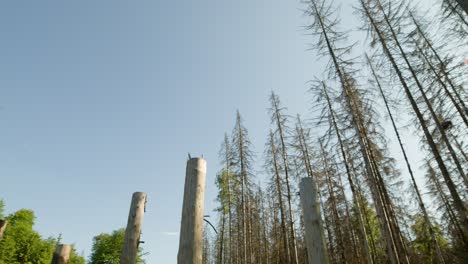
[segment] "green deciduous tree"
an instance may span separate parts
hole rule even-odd
[[[8,217],[9,222],[8,227],[5,231],[4,236],[0,244],[0,264],[33,263],[45,263],[50,262],[54,251],[54,246],[55,244],[53,239],[42,240],[39,234],[33,230],[33,228],[35,217],[33,211],[24,209],[23,209],[16,212]]]
[[[91,264],[115,264],[119,263],[120,259],[120,255],[122,251],[124,242],[125,230],[124,228],[113,231],[111,234],[105,233],[99,234],[93,238],[92,250],[89,262]],[[140,247],[139,253],[137,257],[137,263],[144,263],[142,250]]]

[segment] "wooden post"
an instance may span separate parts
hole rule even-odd
[[[2,240],[3,234],[6,228],[8,221],[6,220],[0,220],[0,241]]]
[[[52,260],[52,264],[67,264],[69,263],[69,259],[72,247],[69,245],[61,244],[57,246],[57,247]]]
[[[206,177],[206,161],[202,158],[190,158],[187,163],[182,213],[178,258],[178,264],[202,264],[203,239],[203,229],[204,197]]]
[[[318,200],[317,189],[315,183],[311,177],[302,178],[300,185],[300,196],[303,212],[303,216],[305,228],[305,236],[308,254],[308,264],[321,264],[328,263],[328,258],[327,251],[321,218],[320,207]]]
[[[140,237],[142,226],[142,222],[145,209],[146,199],[146,194],[143,192],[135,192],[133,194],[129,213],[125,235],[123,248],[122,253],[120,259],[120,264],[135,264],[136,260],[140,241]]]

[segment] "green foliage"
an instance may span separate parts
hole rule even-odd
[[[85,260],[84,256],[78,254],[76,251],[75,247],[73,245],[70,255],[69,264],[85,264]]]
[[[234,174],[224,169],[222,171],[217,174],[216,181],[216,187],[217,185],[219,191],[217,199],[220,203],[220,207],[216,209],[222,213],[227,214],[229,210],[229,203],[233,204],[233,198],[230,194],[230,190],[235,190],[237,187],[237,182],[238,182]],[[230,201],[228,200],[231,199]]]
[[[120,263],[120,255],[122,251],[124,242],[125,232],[124,228],[113,231],[111,234],[103,233],[94,237],[93,242],[92,251],[89,264],[114,264]],[[140,247],[136,263],[146,263],[142,258],[142,250]]]
[[[6,217],[8,224],[5,230],[3,238],[0,242],[0,264],[47,264],[51,263],[54,252],[59,240],[54,238],[43,239],[33,228],[35,219],[36,218],[33,211],[25,209],[22,209]],[[85,260],[83,256],[77,255],[73,247],[69,264],[85,264]],[[3,213],[4,202],[0,199],[0,218],[3,218],[2,211]]]
[[[419,214],[414,217],[414,223],[411,228],[416,238],[412,242],[413,248],[415,251],[415,253],[424,258],[424,262],[428,263],[432,262],[431,255],[435,260],[435,246],[432,240],[427,223],[425,220],[423,215]],[[448,242],[443,235],[441,228],[438,224],[433,224],[436,222],[432,220],[432,228],[435,234],[435,237],[442,251],[448,250]]]
[[[4,215],[3,216],[4,211],[4,207],[5,205],[3,200],[1,198],[0,200],[0,219],[3,219]]]
[[[380,226],[378,218],[376,213],[372,205],[368,203],[367,198],[362,194],[358,194],[359,199],[362,207],[361,211],[364,223],[366,229],[367,239],[370,244],[370,247],[373,253],[372,253],[379,262],[384,261],[386,253],[379,245],[381,238]],[[356,210],[358,209],[354,207],[352,209],[353,214],[352,219],[353,224],[355,227],[357,231],[359,227],[359,222]],[[360,232],[357,236],[361,237]]]
[[[41,237],[33,228],[35,217],[33,211],[24,209],[22,209],[7,217],[8,225],[5,231],[3,239],[0,242],[0,264],[21,264],[50,263],[52,258],[55,247],[55,240],[51,238],[43,239]]]

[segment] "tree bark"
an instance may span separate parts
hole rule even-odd
[[[69,245],[61,244],[59,245],[58,245],[52,259],[52,264],[67,264],[69,263],[69,259],[72,247]]]
[[[308,177],[302,179],[300,185],[300,197],[302,206],[305,229],[305,236],[308,254],[308,264],[328,264],[328,258],[325,241],[325,238],[321,221],[320,205],[318,201],[317,188],[312,178]]]
[[[187,162],[182,214],[178,258],[178,264],[202,264],[203,244],[203,237],[204,199],[206,176],[206,161],[201,158],[191,158]]]
[[[388,102],[380,84],[380,82],[370,60],[366,54],[366,58],[372,74],[376,82],[376,86],[377,86],[382,97],[394,131],[396,135],[399,145],[400,149],[402,152],[411,180],[414,189],[418,199],[418,203],[421,211],[423,213],[424,219],[428,227],[429,232],[431,236],[432,242],[435,246],[438,259],[440,263],[445,263],[445,261],[438,242],[429,217],[420,192],[417,184],[414,177],[413,171],[410,164],[398,130],[394,120],[393,115],[388,104]]]
[[[295,264],[299,264],[297,249],[297,244],[294,225],[294,217],[292,211],[293,210],[291,200],[292,199],[291,194],[289,179],[288,156],[287,157],[286,145],[284,137],[283,125],[281,123],[279,110],[279,106],[277,104],[276,96],[272,93],[275,114],[278,130],[280,138],[281,148],[281,155],[283,162],[285,177],[286,184],[287,196],[289,219],[290,233],[291,237],[292,247],[291,263]]]
[[[406,95],[420,123],[427,141],[436,160],[440,170],[454,201],[454,204],[460,216],[466,224],[466,209],[463,203],[447,168],[445,165],[438,148],[432,136],[427,127],[426,122],[402,74],[402,73],[393,56],[389,50],[385,39],[382,34],[374,19],[365,3],[361,0],[361,5],[365,13],[378,37],[385,55],[386,55],[394,69],[404,89]]]
[[[277,188],[278,196],[278,200],[280,209],[281,225],[282,233],[284,248],[286,255],[288,263],[291,263],[291,252],[290,254],[288,235],[285,222],[284,206],[281,181],[277,162],[277,155],[276,148],[274,145],[274,141],[272,132],[270,130],[270,140],[271,148],[273,159],[273,163],[275,174],[275,179]]]
[[[8,222],[7,220],[0,220],[0,241],[2,240],[4,232],[7,226]]]
[[[367,260],[369,264],[374,263],[374,258],[371,252],[368,241],[367,237],[366,230],[363,219],[361,209],[357,195],[353,178],[352,171],[350,168],[348,157],[345,150],[341,136],[341,134],[338,128],[333,108],[325,85],[326,84],[322,83],[325,96],[330,113],[330,115],[334,130],[336,134],[340,148],[341,156],[342,154],[344,165],[345,163],[346,172],[351,191],[353,196],[353,200],[358,216],[360,226],[361,234],[363,238],[366,254]]]
[[[468,16],[468,2],[465,0],[456,0],[458,4],[464,11],[466,16]]]
[[[125,235],[124,240],[124,244],[120,259],[120,264],[135,264],[136,262],[140,240],[140,236],[142,227],[142,222],[146,204],[146,194],[142,192],[135,192],[133,194],[129,213]]]

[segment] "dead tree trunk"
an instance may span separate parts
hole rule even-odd
[[[52,260],[52,264],[68,264],[69,262],[69,257],[72,249],[70,245],[61,244],[57,246],[57,247]]]
[[[384,102],[387,112],[390,118],[391,123],[396,136],[401,150],[410,176],[413,187],[418,199],[418,203],[422,213],[423,213],[424,219],[428,227],[428,230],[431,236],[432,243],[435,245],[436,249],[437,256],[440,263],[445,263],[445,261],[438,242],[429,217],[426,208],[422,199],[421,193],[417,184],[409,161],[398,130],[396,125],[386,97],[380,84],[380,82],[371,62],[370,58],[366,54],[366,58],[377,86]]]
[[[297,244],[295,232],[294,221],[293,209],[291,200],[292,198],[289,180],[288,153],[287,155],[284,126],[282,119],[280,111],[281,111],[279,104],[278,97],[272,92],[271,98],[272,104],[280,141],[281,149],[280,147],[282,162],[283,160],[283,166],[285,177],[286,190],[287,192],[286,194],[288,206],[290,232],[292,248],[291,257],[291,263],[299,264],[297,249]]]
[[[202,264],[203,240],[203,225],[204,199],[206,176],[206,161],[202,158],[192,158],[187,161],[185,184],[180,234],[178,257],[178,264]]]
[[[463,9],[467,16],[468,14],[468,2],[465,0],[456,0],[456,1],[461,8]]]
[[[278,200],[280,209],[281,223],[281,227],[283,240],[284,248],[286,254],[287,262],[291,264],[291,254],[289,246],[288,235],[285,222],[286,222],[285,218],[283,197],[282,199],[283,194],[280,176],[277,161],[277,151],[275,146],[272,132],[270,130],[270,145],[272,152],[274,169],[275,177],[275,181],[277,189],[278,195]]]
[[[136,192],[133,193],[127,224],[124,241],[124,245],[120,259],[120,264],[135,264],[136,262],[139,244],[140,244],[140,237],[142,225],[143,216],[145,211],[146,199],[146,194],[143,192]]]
[[[317,189],[311,177],[302,178],[300,185],[300,198],[302,206],[305,229],[305,236],[308,254],[308,264],[328,264],[328,258],[325,241],[325,238],[322,226],[321,219],[320,206],[318,200]]]
[[[365,227],[362,215],[361,208],[355,187],[352,173],[354,172],[350,168],[349,164],[349,160],[344,147],[343,142],[336,120],[334,111],[326,88],[325,83],[322,83],[324,93],[330,113],[330,117],[333,125],[334,130],[336,134],[345,166],[349,184],[350,184],[350,188],[353,196],[353,201],[355,206],[359,221],[361,234],[364,242],[364,247],[366,252],[367,260],[369,264],[374,264],[374,256],[371,252],[368,241],[367,236],[366,227]]]
[[[437,146],[430,132],[429,131],[422,113],[418,106],[402,73],[393,55],[390,51],[388,45],[384,36],[374,19],[374,18],[365,2],[361,0],[360,3],[366,15],[380,42],[384,53],[393,67],[405,91],[405,93],[420,123],[422,129],[436,161],[442,174],[442,175],[454,201],[454,205],[464,224],[466,226],[468,221],[466,219],[467,211],[458,192],[447,168],[444,163],[443,159]]]
[[[8,223],[8,221],[6,220],[0,220],[0,241],[2,240],[3,234],[5,230]]]

